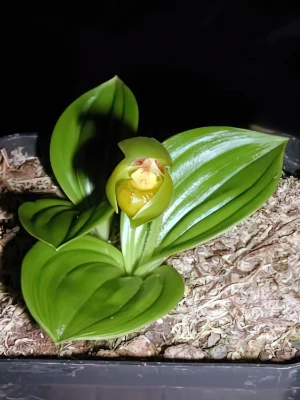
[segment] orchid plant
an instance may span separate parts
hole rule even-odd
[[[54,174],[66,198],[50,198],[24,203],[19,209],[19,218],[25,229],[38,240],[23,259],[21,280],[23,296],[31,314],[55,343],[70,339],[107,339],[123,335],[147,325],[171,311],[183,297],[184,283],[179,273],[165,262],[166,258],[180,252],[196,247],[228,229],[261,207],[276,189],[281,173],[286,139],[248,130],[226,127],[208,127],[195,129],[178,134],[161,143],[154,139],[136,136],[138,125],[138,105],[130,89],[116,76],[78,98],[63,112],[53,131],[50,148],[50,160]],[[110,239],[113,226],[119,229],[120,244],[113,245]]]

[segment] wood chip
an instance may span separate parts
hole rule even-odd
[[[164,358],[173,359],[179,359],[200,360],[204,358],[205,356],[204,352],[200,349],[191,345],[185,344],[181,344],[179,345],[173,346],[166,349],[163,355]]]

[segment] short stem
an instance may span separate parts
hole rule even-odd
[[[143,265],[139,267],[135,270],[134,275],[139,276],[143,278],[147,276],[148,274],[152,272],[163,264],[165,259],[164,258],[160,258],[160,259],[153,260],[148,263]]]

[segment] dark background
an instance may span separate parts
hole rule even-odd
[[[288,1],[277,1],[211,0],[194,2],[176,1],[121,1],[111,0],[98,3],[96,9],[81,4],[81,9],[76,9],[74,4],[66,15],[40,16],[28,14],[18,18],[2,15],[0,71],[1,75],[1,118],[0,135],[34,131],[46,136],[50,134],[57,119],[66,106],[82,93],[117,74],[132,90],[136,96],[140,111],[140,134],[151,135],[161,139],[171,134],[192,128],[208,125],[227,125],[245,127],[255,123],[298,135],[299,128],[300,62],[300,11]]]

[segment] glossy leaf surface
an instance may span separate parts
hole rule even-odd
[[[92,326],[79,333],[77,339],[84,339],[95,340],[100,337],[111,338],[120,336],[141,328],[147,325],[170,312],[178,303],[182,299],[184,292],[184,284],[180,275],[172,266],[163,265],[158,268],[150,275],[144,279],[142,285],[137,293],[118,313],[114,314],[113,318],[106,318],[99,323]]]
[[[183,296],[183,281],[179,274],[169,266],[164,266],[159,268],[145,279],[138,276],[126,276],[122,254],[110,244],[94,237],[86,235],[62,246],[58,251],[39,241],[29,252],[24,259],[22,267],[22,292],[27,305],[32,315],[40,325],[56,343],[67,339],[89,338],[98,339],[116,337],[139,328],[162,316],[173,308]]]
[[[285,147],[287,142],[285,138],[268,135],[256,132],[233,128],[218,128],[213,127],[197,129],[174,136],[165,142],[166,147],[172,156],[173,162],[172,176],[175,188],[173,203],[164,214],[159,233],[157,253],[172,254],[193,247],[208,240],[229,228],[255,211],[264,204],[275,190],[281,175]]]
[[[236,128],[218,127],[196,129],[176,135],[167,140],[164,144],[172,158],[173,164],[171,174],[174,185],[174,193],[172,203],[161,218],[136,231],[127,226],[126,243],[143,243],[142,254],[138,254],[139,250],[123,247],[125,258],[128,262],[127,268],[134,268],[137,274],[143,275],[155,267],[155,261],[194,247],[220,234],[251,214],[263,205],[276,189],[282,170],[283,157],[287,139],[260,133]],[[133,252],[136,256],[129,260]]]
[[[110,224],[113,214],[113,210],[107,202],[102,202],[98,207],[94,206],[84,212],[69,201],[60,199],[43,199],[33,202],[27,202],[21,205],[18,212],[20,220],[23,226],[31,235],[44,242],[56,248],[73,239],[89,232],[97,227],[98,236],[105,240],[108,240],[110,229]]]
[[[118,161],[116,147],[118,142],[134,135],[138,125],[138,107],[134,96],[130,90],[119,78],[116,77],[84,94],[73,102],[64,112],[59,119],[54,129],[51,140],[50,153],[51,164],[56,178],[67,196],[74,204],[84,203],[88,207],[97,205],[102,201],[105,190],[106,181]]]
[[[159,217],[151,223],[145,224],[133,229],[129,219],[123,211],[121,214],[121,222],[120,235],[121,245],[124,261],[125,268],[128,273],[132,273],[139,267],[143,266],[143,271],[148,271],[151,266],[151,270],[162,264],[164,260],[163,257],[154,259],[153,263],[151,263],[154,249],[155,249],[162,217]],[[151,265],[148,265],[149,261]]]

